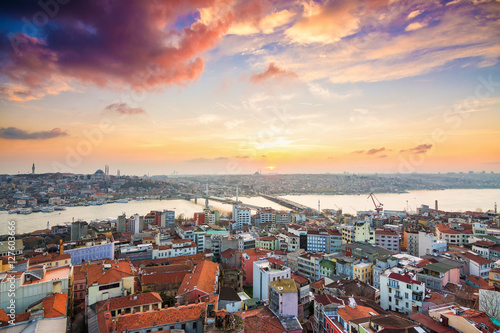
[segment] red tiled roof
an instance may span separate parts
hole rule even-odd
[[[104,311],[106,312],[101,312],[97,314],[97,320],[100,331],[101,332],[111,332],[112,330],[112,317],[110,312],[108,311]]]
[[[416,266],[418,267],[416,268],[422,268],[427,265],[432,263],[436,263],[440,261],[437,260],[432,258],[430,259],[424,259],[419,262]]]
[[[236,252],[236,250],[232,248],[230,248],[222,252],[221,253],[221,257],[228,259],[232,257]]]
[[[346,306],[338,310],[338,314],[343,320],[347,322],[354,319],[363,318],[372,316],[371,312],[372,313],[376,315],[380,314],[373,309],[369,307],[358,305],[357,304],[354,308],[350,306]]]
[[[428,328],[434,332],[439,333],[453,333],[458,332],[452,328],[443,325],[439,322],[434,320],[428,316],[425,315],[421,313],[411,315],[407,317],[417,322],[422,324],[423,326]]]
[[[343,304],[343,301],[337,297],[325,294],[321,294],[323,295],[314,295],[314,298],[317,303],[321,303],[323,305],[328,305],[333,303],[338,304]]]
[[[68,294],[66,293],[57,293],[52,296],[43,300],[44,318],[53,318],[62,317],[66,316],[66,310],[67,306]]]
[[[310,281],[306,278],[300,275],[292,274],[291,273],[291,278],[295,280],[297,283],[301,284],[309,282]]]
[[[376,231],[375,229],[375,234],[378,235],[383,235],[398,236],[397,234],[391,231],[385,230],[381,230],[377,229]]]
[[[103,262],[98,263],[89,265],[86,270],[87,274],[88,285],[90,286],[95,283],[100,285],[115,282],[121,281],[123,277],[133,276],[134,274],[129,261],[121,260],[116,262],[112,260],[106,260],[105,263],[107,264],[111,264],[111,268],[103,270]]]
[[[466,318],[476,324],[482,323],[486,325],[488,329],[483,329],[479,328],[482,332],[486,333],[495,331],[500,327],[492,323],[491,319],[482,311],[472,310],[473,309],[469,309],[458,315],[455,314],[450,312],[445,314],[448,315],[463,317]]]
[[[189,292],[195,289],[200,290],[208,294],[214,293],[216,288],[215,284],[217,276],[219,269],[219,265],[211,261],[204,261],[195,267],[193,273],[189,273],[185,276],[179,289],[177,295],[181,295],[185,293]]]
[[[257,240],[262,241],[275,241],[278,239],[274,236],[267,236],[263,237],[257,238]]]
[[[487,281],[482,278],[475,275],[471,275],[465,278],[479,287],[479,289],[483,289],[488,288],[490,287]]]
[[[266,255],[270,252],[272,251],[264,249],[258,248],[254,248],[252,249],[248,249],[244,251],[247,255],[251,257],[252,256],[262,256]]]
[[[204,318],[204,314],[206,313],[206,303],[197,303],[184,306],[180,306],[131,314],[121,315],[117,317],[117,323],[116,332],[122,332],[128,330],[135,330],[148,327],[163,325],[179,322],[194,321],[200,318]]]
[[[325,285],[324,283],[324,279],[323,278],[311,284],[311,288],[312,287],[320,289],[323,289]]]
[[[408,273],[403,274],[403,275],[396,273],[390,273],[388,277],[408,284],[414,284],[421,285],[422,283],[413,279]]]
[[[28,321],[30,319],[30,315],[32,315],[28,312],[24,312],[24,313],[17,314],[15,318],[15,323],[18,323]]]
[[[471,245],[475,246],[488,247],[492,247],[496,245],[495,243],[486,241],[483,241],[479,240],[481,241],[477,241]]]
[[[143,305],[151,304],[162,303],[162,299],[157,292],[150,292],[146,293],[135,294],[121,297],[112,298],[104,301],[98,302],[96,308],[98,312],[106,311],[109,304],[109,311],[125,308],[133,307]]]
[[[477,263],[480,265],[492,264],[491,263],[493,262],[483,257],[478,254],[473,254],[469,252],[463,252],[465,253],[461,253],[460,256],[464,257]]]
[[[154,284],[161,285],[181,284],[184,279],[186,275],[190,271],[186,270],[185,271],[171,272],[154,273],[154,274],[141,275],[140,279],[143,286],[154,285]]]
[[[286,331],[277,316],[267,307],[263,307],[261,308],[239,312],[234,313],[243,318],[244,322],[244,333],[281,333]]]
[[[6,310],[0,309],[0,322],[8,322],[10,319],[7,315],[5,311]]]

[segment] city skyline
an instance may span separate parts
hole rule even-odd
[[[500,3],[496,1],[275,1],[239,1],[139,2],[90,1],[82,3],[55,1],[26,1],[0,5],[0,31],[2,47],[0,53],[0,144],[3,154],[0,173],[30,173],[33,162],[37,173],[54,172],[92,173],[109,165],[111,174],[141,175],[146,174],[201,174],[286,173],[393,173],[467,171],[500,172],[500,43]]]

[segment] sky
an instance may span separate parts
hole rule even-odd
[[[332,0],[328,1],[294,0],[208,0],[172,1],[55,0],[33,1],[22,0],[0,2],[0,173],[28,173],[35,162],[37,173],[52,172],[92,173],[109,165],[110,174],[135,175],[205,174],[292,173],[392,173],[468,171],[500,172],[500,1],[464,0]]]

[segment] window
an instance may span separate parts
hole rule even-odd
[[[408,299],[409,298],[409,294],[407,293],[405,293],[405,298]]]

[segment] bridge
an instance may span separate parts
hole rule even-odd
[[[244,203],[240,201],[236,201],[232,199],[226,198],[222,198],[204,195],[205,194],[197,194],[185,193],[179,192],[178,194],[188,200],[193,199],[195,200],[195,203],[197,203],[197,199],[207,199],[210,201],[215,201],[223,203],[223,204],[236,205],[244,206],[254,210],[262,210],[264,207],[248,204]]]
[[[318,210],[287,199],[269,195],[259,193],[259,195],[266,199],[279,204],[282,206],[289,208],[295,211],[304,213],[309,212],[310,212],[314,215],[320,216],[323,213]]]

